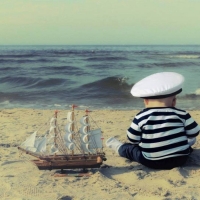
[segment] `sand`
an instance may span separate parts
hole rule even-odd
[[[54,112],[51,110],[22,109],[1,109],[0,114],[1,121],[0,128],[0,136],[1,140],[0,145],[0,199],[13,200],[54,200],[58,199],[67,200],[101,200],[121,199],[148,200],[157,200],[186,199],[191,200],[200,199],[200,135],[194,147],[194,151],[185,165],[171,170],[154,170],[143,166],[135,162],[131,162],[126,159],[120,157],[113,151],[104,147],[107,159],[100,169],[91,170],[90,176],[80,177],[54,177],[55,170],[49,171],[40,171],[28,160],[31,158],[26,155],[21,155],[17,148],[31,133],[32,132],[47,121]],[[111,136],[115,136],[123,142],[126,141],[126,129],[129,127],[133,117],[139,111],[116,111],[102,110],[100,111],[93,111],[92,115],[98,124],[102,129],[105,140]],[[200,124],[200,111],[189,111],[195,120]],[[66,110],[59,113],[61,121],[66,120]],[[81,115],[82,111],[77,111],[77,115]]]

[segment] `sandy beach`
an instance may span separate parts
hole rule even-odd
[[[21,109],[2,109],[0,112],[1,123],[0,128],[1,133],[0,136],[1,140],[0,145],[0,199],[13,200],[55,200],[59,199],[66,200],[98,200],[102,199],[107,200],[129,199],[140,200],[171,200],[175,199],[196,200],[200,199],[200,136],[198,136],[196,144],[194,146],[194,151],[185,165],[181,167],[170,170],[156,170],[150,169],[139,164],[120,157],[115,153],[104,145],[104,149],[107,159],[100,169],[91,170],[91,176],[79,177],[54,177],[55,170],[49,171],[40,171],[32,163],[27,160],[32,158],[21,154],[17,148],[32,132],[43,124],[47,122],[54,112],[53,110]],[[129,111],[109,110],[95,110],[92,114],[98,125],[102,129],[105,143],[106,139],[112,136],[116,136],[122,142],[126,141],[126,130],[130,125],[133,118],[138,111],[136,110]],[[189,111],[193,118],[200,124],[200,111]],[[66,118],[67,110],[59,113],[59,118],[63,122]],[[78,110],[76,115],[82,115],[83,111]]]

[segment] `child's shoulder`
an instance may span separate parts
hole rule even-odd
[[[161,112],[159,113],[166,112],[174,112],[178,114],[178,113],[181,114],[187,114],[187,110],[186,112],[185,110],[174,107],[151,107],[149,108],[145,108],[139,112],[138,112],[136,116],[147,114],[150,114],[156,112],[156,113]]]
[[[174,107],[171,108],[177,111],[184,112],[182,113],[187,113],[187,111],[185,110]]]

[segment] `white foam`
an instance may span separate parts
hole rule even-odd
[[[58,104],[54,104],[55,107],[60,107],[62,105]]]
[[[195,92],[196,95],[200,95],[200,88],[198,88]]]
[[[6,105],[10,104],[10,101],[8,100],[5,101],[0,103],[2,105]]]
[[[198,55],[172,55],[174,56],[169,56],[167,57],[174,58],[182,58],[185,59],[183,58],[188,59],[195,59],[200,58],[200,56]]]

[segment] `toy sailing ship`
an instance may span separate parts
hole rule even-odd
[[[99,168],[106,159],[103,150],[103,142],[102,133],[100,128],[92,129],[91,126],[91,122],[88,109],[85,114],[80,121],[81,126],[79,129],[75,118],[74,110],[75,106],[72,104],[72,110],[68,113],[67,118],[67,123],[65,127],[64,133],[60,129],[58,123],[57,116],[58,112],[56,110],[54,115],[50,121],[50,128],[43,137],[37,137],[37,131],[35,132],[21,144],[21,146],[17,149],[37,158],[31,161],[41,170],[64,169],[76,169],[80,168],[84,169],[89,168]]]

